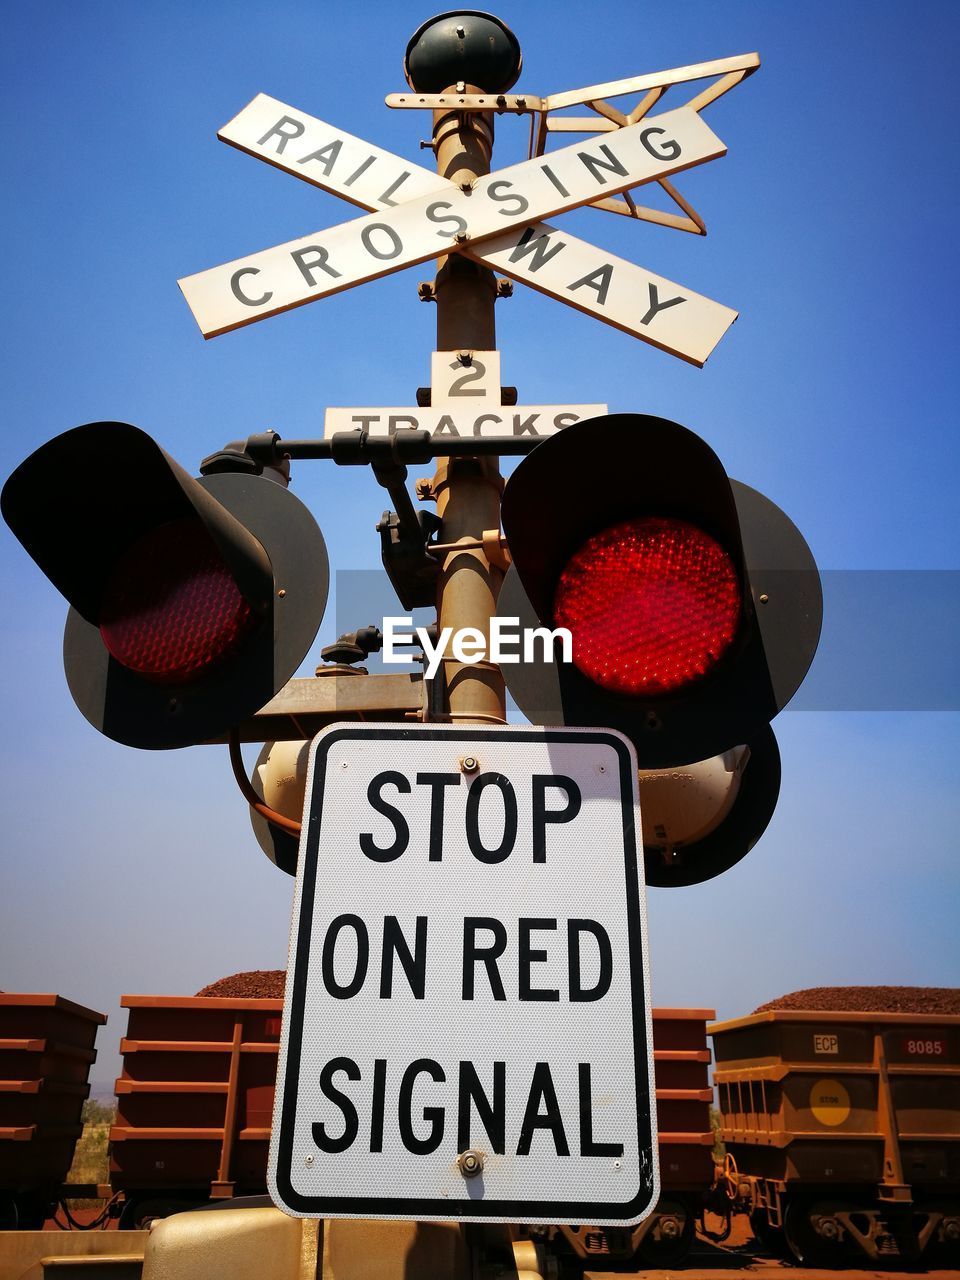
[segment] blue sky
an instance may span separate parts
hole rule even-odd
[[[702,239],[584,209],[555,220],[569,230],[742,313],[702,371],[520,287],[497,311],[504,378],[527,404],[591,402],[673,418],[707,438],[733,476],[763,491],[791,514],[825,570],[957,570],[957,268],[952,223],[958,194],[953,61],[960,24],[954,3],[815,0],[804,4],[654,0],[609,6],[512,4],[499,10],[523,43],[521,90],[540,94],[758,49],[762,69],[706,113],[730,153],[676,181],[708,223]],[[385,109],[383,95],[401,90],[405,42],[430,10],[407,3],[146,3],[41,1],[7,8],[1,82],[6,100],[2,476],[47,438],[82,422],[111,418],[139,424],[189,469],[228,440],[271,427],[286,436],[320,435],[326,405],[406,405],[428,379],[436,313],[416,300],[422,266],[204,343],[177,288],[176,278],[353,217],[353,208],[218,142],[215,131],[261,90],[422,164],[429,117]],[[109,1013],[96,1079],[116,1075],[121,992],[187,994],[234,970],[284,966],[292,885],[259,852],[222,748],[142,753],[102,739],[75,710],[61,673],[62,600],[3,527],[0,671],[6,816],[0,891],[0,988],[55,991]],[[779,807],[764,840],[740,866],[706,886],[649,894],[654,1003],[706,1006],[731,1017],[794,987],[848,983],[957,984],[958,722],[956,710],[786,711],[776,722],[785,775]],[[294,468],[294,489],[319,518],[335,569],[375,569],[383,494],[366,472],[306,462]],[[846,617],[843,631],[868,654],[895,632],[901,668],[949,680],[956,606],[935,616],[891,593],[890,616]],[[527,123],[498,119],[495,167],[523,158]],[[305,673],[337,632],[331,606]],[[949,594],[955,576],[927,580]],[[940,706],[960,707],[955,685]]]

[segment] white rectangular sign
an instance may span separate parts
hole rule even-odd
[[[636,758],[625,737],[602,728],[332,725],[312,743],[294,908],[268,1180],[274,1201],[294,1216],[632,1225],[650,1213],[660,1193]]]
[[[607,405],[492,406],[467,408],[451,404],[434,408],[396,407],[327,408],[325,415],[324,439],[340,432],[364,430],[373,436],[392,436],[406,430],[428,430],[434,436],[457,438],[504,436],[539,438],[554,434],[575,422],[608,414]]]
[[[600,141],[594,139],[519,163],[478,179],[469,191],[454,188],[419,196],[396,206],[181,279],[179,285],[204,335],[211,337],[443,254],[462,244],[475,244],[552,215],[686,169],[725,154],[725,146],[694,111],[680,108],[622,129]]]

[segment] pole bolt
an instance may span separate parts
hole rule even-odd
[[[505,278],[498,278],[496,284],[496,295],[500,298],[508,298],[513,296],[514,288],[513,281]]]
[[[483,1153],[470,1149],[458,1155],[457,1164],[464,1178],[472,1178],[481,1174],[484,1166],[484,1158]]]
[[[455,243],[460,244],[465,244],[469,239],[469,235],[465,232],[457,232],[454,237]]]
[[[476,773],[479,768],[479,762],[477,758],[472,756],[462,757],[459,763],[462,772],[466,774]],[[473,1154],[469,1152],[465,1154]]]
[[[433,282],[427,281],[423,281],[418,284],[418,296],[421,301],[426,302],[436,301],[436,290]]]

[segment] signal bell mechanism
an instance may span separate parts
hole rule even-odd
[[[638,775],[646,883],[658,887],[681,887],[708,881],[732,867],[750,852],[770,823],[778,800],[781,777],[780,754],[772,729],[767,725],[750,744],[744,744],[710,759],[664,770],[640,770]]]
[[[53,439],[27,458],[9,478],[0,496],[2,515],[25,548],[71,605],[64,636],[64,664],[71,693],[86,718],[105,735],[127,745],[153,749],[186,746],[218,737],[264,705],[290,678],[311,646],[324,611],[329,577],[324,540],[311,514],[284,486],[262,475],[227,473],[193,479],[143,431],[127,423],[98,422],[76,428]]]
[[[294,821],[301,821],[304,809],[310,740],[286,740],[265,743],[258,756],[251,781],[253,788],[268,807]],[[298,837],[269,821],[250,807],[250,819],[256,839],[267,857],[281,870],[290,875],[296,875],[299,846]]]

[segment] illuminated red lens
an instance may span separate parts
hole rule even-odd
[[[736,635],[742,597],[731,556],[711,537],[692,525],[676,519],[650,517],[621,523],[589,538],[569,561],[560,578],[554,601],[554,623],[572,631],[574,665],[602,688],[630,694],[661,694],[677,689],[709,672],[727,649]]]
[[[187,519],[160,526],[140,538],[123,554],[106,585],[101,611],[100,633],[109,652],[122,666],[146,679],[160,683],[186,683],[201,677],[237,649],[260,621],[239,590],[212,539],[199,521]]]

